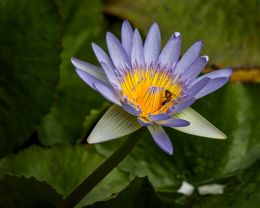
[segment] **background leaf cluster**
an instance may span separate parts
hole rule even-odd
[[[250,0],[243,1],[235,0],[230,1],[218,0],[207,1],[197,0],[145,0],[141,1],[121,0],[92,1],[88,0],[0,0],[0,164],[0,207],[54,207],[62,198],[66,196],[117,148],[124,139],[113,141],[98,145],[86,145],[86,137],[102,114],[109,106],[102,97],[85,85],[77,76],[70,62],[72,56],[98,64],[91,49],[91,41],[105,47],[105,33],[109,30],[119,35],[122,20],[127,19],[145,35],[150,24],[155,21],[160,24],[164,44],[174,31],[182,32],[183,51],[196,40],[203,39],[205,44],[203,52],[211,57],[209,68],[223,67],[246,68],[241,75],[241,80],[250,73],[251,68],[260,70],[260,30],[260,1]],[[230,207],[240,208],[249,207],[258,207],[260,203],[260,171],[259,158],[260,154],[259,83],[231,82],[220,90],[200,100],[194,105],[195,109],[228,135],[228,139],[224,141],[211,140],[184,134],[171,129],[167,129],[175,148],[175,154],[171,157],[165,154],[155,145],[148,132],[144,133],[141,140],[129,156],[116,168],[87,196],[76,207],[203,207]],[[196,188],[203,184],[224,184],[224,193],[220,195],[200,195]],[[195,190],[191,196],[186,196],[177,192],[184,180],[194,185]]]

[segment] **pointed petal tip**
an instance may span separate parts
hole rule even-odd
[[[94,144],[99,142],[95,142],[95,139],[91,137],[90,136],[87,140],[88,145],[89,144]]]
[[[104,136],[104,139],[103,137],[99,137],[101,138],[95,136],[95,133],[93,136],[91,133],[87,139],[87,143],[90,144],[96,144],[112,140],[113,140],[118,138],[111,138],[107,140]]]
[[[170,145],[168,146],[167,147],[167,148],[160,146],[160,147],[165,153],[169,155],[173,155],[174,152],[173,147],[174,146]]]
[[[210,138],[215,139],[226,139],[227,137],[223,132],[218,129],[212,124],[203,117],[198,113],[194,110],[190,108],[188,108],[184,110],[176,114],[175,113],[175,117],[182,119],[188,120],[190,123],[190,125],[186,127],[172,127],[175,129],[183,132],[186,133],[202,137]]]
[[[173,155],[174,152],[172,148],[172,151],[168,152],[169,155]]]
[[[232,75],[233,71],[233,69],[229,68],[226,69],[227,73],[227,77],[230,77]]]
[[[112,34],[111,32],[106,32],[106,38],[110,37]]]
[[[179,127],[183,127],[190,126],[190,122],[185,120],[183,120],[182,126]]]
[[[116,38],[114,34],[110,32],[107,32],[106,34],[106,38],[107,42],[109,40],[114,40],[114,38]]]
[[[76,68],[76,63],[78,59],[74,57],[71,57],[71,62]]]
[[[227,139],[227,135],[220,131],[219,133],[220,133],[216,138],[216,139],[220,139],[223,140]]]
[[[204,58],[207,63],[209,61],[209,57],[206,55],[202,56],[203,60]]]
[[[174,34],[175,35],[173,36],[177,38],[181,36],[181,33],[179,32],[175,32]]]
[[[158,28],[159,30],[159,26],[157,22],[153,22],[151,26],[151,28],[156,28],[157,29]]]
[[[168,149],[163,149],[164,152],[169,155],[173,155],[174,151],[173,152],[173,147],[172,146]],[[163,148],[161,147],[160,147],[161,149]]]
[[[149,126],[147,127],[151,134],[156,144],[166,153],[170,155],[174,154],[173,153],[173,147],[171,141],[168,136],[164,129],[160,125],[154,124],[156,125]]]
[[[95,48],[99,47],[96,43],[92,42],[91,43],[92,49],[95,50]]]
[[[155,33],[160,35],[160,28],[157,22],[156,22],[152,23],[152,24],[149,29],[149,32],[147,33]]]
[[[204,42],[202,40],[198,40],[197,42],[196,40],[196,43],[202,46],[203,46]]]
[[[122,27],[124,27],[127,26],[125,27],[131,26],[130,22],[129,21],[125,19],[122,24]]]
[[[140,33],[138,29],[136,27],[134,30],[134,35],[138,35],[139,34],[140,36]]]
[[[85,71],[82,69],[83,65],[82,67],[82,62],[85,62],[83,61],[82,61],[74,57],[71,57],[71,62],[77,71],[78,70],[82,70]]]
[[[205,43],[201,40],[199,40],[195,42],[192,46],[193,46],[199,49],[200,50],[201,50],[204,44]]]

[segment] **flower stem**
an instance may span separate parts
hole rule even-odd
[[[124,143],[109,157],[91,174],[80,184],[74,189],[74,191],[65,198],[58,207],[61,208],[72,208],[83,199],[85,195],[86,195],[104,178],[126,157],[135,146],[138,142],[141,137],[141,135],[143,131],[139,130],[134,133],[127,139],[125,143]]]

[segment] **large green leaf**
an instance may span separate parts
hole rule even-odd
[[[60,195],[52,188],[47,184],[43,182],[40,182],[32,178],[27,179],[23,177],[7,176],[0,180],[0,207],[11,208],[36,208],[34,207],[41,208],[46,208],[55,207],[62,199],[61,195]]]
[[[260,14],[258,10],[260,5],[260,1],[250,0],[245,1],[235,0],[231,1],[219,0],[206,1],[200,0],[144,0],[136,2],[131,0],[107,0],[107,6],[105,11],[110,14],[122,17],[128,19],[134,23],[134,25],[146,32],[150,24],[155,21],[159,23],[163,36],[164,40],[168,39],[174,31],[178,31],[182,33],[183,39],[183,48],[185,49],[197,40],[202,39],[205,43],[203,53],[208,54],[211,59],[211,63],[222,66],[245,66],[260,65],[259,53],[260,53],[260,35],[256,35],[260,33]]]
[[[180,207],[179,205],[174,203],[175,202],[164,201],[157,196],[152,186],[147,178],[135,178],[129,185],[126,189],[121,192],[115,197],[106,201],[94,203],[96,204],[87,207],[92,208],[123,208],[121,207],[128,208],[159,208],[157,207],[164,208],[175,208]]]
[[[222,195],[218,195],[212,196],[209,195],[205,196],[196,196],[192,199],[191,199],[189,203],[192,207],[197,208],[242,208],[250,207],[251,208],[258,208],[260,203],[260,162],[258,161],[251,167],[245,170],[240,174],[229,179],[225,185],[224,192]]]
[[[0,61],[1,65],[0,86],[0,156],[4,155],[18,149],[26,140],[39,123],[42,116],[48,112],[53,101],[57,83],[60,60],[61,44],[61,35],[60,18],[57,6],[52,0],[44,0],[38,1],[22,0],[18,1],[12,0],[1,0],[0,5]]]
[[[15,155],[9,156],[1,160],[0,161],[0,176],[6,173],[12,174],[18,176],[33,177],[40,181],[45,181],[58,191],[61,195],[66,196],[96,168],[100,164],[104,161],[104,157],[98,154],[91,148],[78,145],[77,146],[63,145],[59,145],[51,148],[52,149],[41,148],[37,146],[33,146]],[[113,193],[117,193],[129,183],[129,179],[128,174],[122,172],[116,168],[92,191],[82,200],[80,206],[86,205],[110,197]]]
[[[156,189],[168,189],[172,191],[178,189],[181,183],[182,179],[182,172],[179,168],[178,160],[174,155],[173,157],[166,154],[157,146],[153,140],[151,135],[147,132],[142,136],[141,140],[130,154],[120,163],[118,167],[122,170],[130,173],[130,177],[133,178],[136,176],[142,177],[144,176],[148,176],[150,181]],[[96,149],[103,155],[108,156],[120,146],[120,143],[124,141],[126,137],[118,140],[96,145]]]
[[[83,129],[82,124],[86,115],[90,112],[91,109],[101,107],[101,103],[102,99],[100,95],[87,86],[77,75],[70,61],[71,57],[77,57],[90,62],[97,63],[91,48],[91,42],[98,38],[103,29],[104,25],[101,13],[102,5],[100,1],[79,0],[75,1],[65,0],[67,1],[57,1],[64,18],[64,30],[63,43],[64,49],[62,55],[62,62],[61,66],[60,81],[58,89],[58,93],[56,101],[50,113],[44,118],[43,123],[39,129],[39,136],[42,143],[46,145],[51,145],[57,143],[74,143],[81,135]],[[105,37],[102,34],[102,39]]]

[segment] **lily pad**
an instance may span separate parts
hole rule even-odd
[[[54,207],[62,200],[62,196],[57,193],[51,186],[43,182],[40,182],[32,178],[27,179],[23,177],[6,176],[0,180],[0,195],[1,195],[0,199],[1,207],[15,208],[19,207],[20,208],[36,208],[34,207],[43,208],[47,208]]]
[[[102,10],[102,5],[100,1],[89,1],[83,0],[71,1],[67,0],[57,2],[64,18],[64,24],[63,45],[64,49],[62,53],[62,63],[60,67],[60,81],[56,100],[49,114],[43,119],[43,123],[38,130],[40,141],[45,145],[52,145],[58,143],[74,143],[80,137],[83,130],[82,124],[86,115],[88,115],[91,109],[101,107],[102,105],[102,97],[85,84],[77,75],[73,66],[70,61],[71,57],[75,57],[95,63],[97,62],[91,48],[91,42],[98,38],[103,34],[104,22],[101,12]]]
[[[120,207],[129,208],[143,207],[152,208],[179,208],[180,206],[174,202],[164,201],[157,196],[152,186],[147,178],[135,178],[129,185],[129,186],[113,198],[106,201],[94,203],[96,204],[89,206],[86,207],[91,208],[122,208]]]
[[[142,136],[142,137],[137,145],[127,157],[119,164],[119,168],[124,171],[129,172],[131,180],[137,176],[142,177],[147,176],[153,185],[157,189],[155,190],[165,189],[173,191],[179,188],[183,179],[182,171],[179,168],[178,159],[174,156],[170,156],[164,153],[154,142],[151,136],[147,130]],[[103,155],[108,156],[120,146],[120,143],[124,141],[128,137],[124,137],[119,139],[118,140],[95,145],[98,152]]]
[[[1,0],[0,5],[0,64],[1,62],[0,88],[0,157],[4,155],[18,150],[25,141],[40,122],[41,118],[48,112],[54,99],[56,88],[58,82],[61,47],[61,20],[57,6],[52,0],[37,1],[23,0],[19,1],[11,0]]]
[[[104,157],[96,153],[93,148],[87,147],[80,145],[75,146],[65,145],[59,145],[53,147],[50,149],[33,146],[15,155],[9,156],[4,159],[0,160],[0,177],[7,173],[17,176],[33,177],[40,181],[44,181],[51,185],[57,192],[63,196],[66,196],[72,192],[77,185],[78,185],[104,161]],[[117,168],[115,168],[106,178],[81,201],[78,207],[81,207],[111,197],[113,193],[117,193],[127,186],[130,180],[127,173],[124,173]]]

